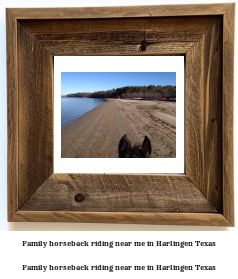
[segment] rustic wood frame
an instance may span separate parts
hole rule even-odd
[[[8,221],[13,222],[30,222],[35,221],[125,223],[234,226],[233,163],[233,87],[234,31],[235,3],[227,4],[120,7],[32,9],[6,8],[7,42],[8,133]],[[186,119],[185,127],[186,175],[165,175],[53,174],[53,59],[54,55],[184,55],[186,62]],[[73,198],[78,191],[84,194],[85,200],[78,204]],[[127,208],[123,200],[134,201],[134,206]],[[164,211],[157,209],[163,201]],[[132,197],[141,203],[141,209]],[[161,184],[167,193],[161,192]],[[186,195],[191,190],[192,195]]]

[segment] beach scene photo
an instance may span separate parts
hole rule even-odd
[[[61,158],[176,158],[176,72],[61,72]]]

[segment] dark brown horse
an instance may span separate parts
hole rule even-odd
[[[120,140],[118,150],[119,148],[119,158],[149,158],[151,154],[151,143],[148,137],[146,135],[143,142],[143,143],[141,147],[136,145],[132,147],[130,141],[128,141],[126,133]]]

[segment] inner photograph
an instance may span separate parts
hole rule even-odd
[[[143,72],[61,72],[61,158],[176,158],[176,72]]]

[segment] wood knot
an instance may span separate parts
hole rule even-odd
[[[212,122],[215,122],[215,119],[211,119]]]
[[[84,201],[85,198],[84,195],[79,193],[80,194],[75,195],[74,199],[76,202],[80,202]]]
[[[147,45],[146,41],[144,40],[142,41],[141,42],[140,51],[146,51]]]

